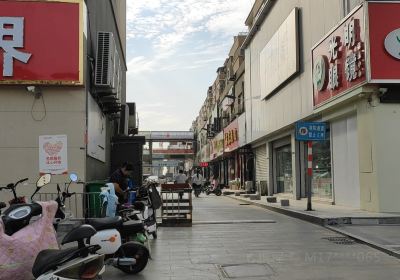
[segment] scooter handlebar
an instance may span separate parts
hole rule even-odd
[[[15,185],[22,183],[29,180],[29,178],[25,178],[23,179],[18,181]]]

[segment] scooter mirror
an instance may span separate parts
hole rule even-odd
[[[51,174],[45,174],[41,176],[38,180],[36,184],[37,187],[40,188],[50,183],[51,179]]]
[[[78,175],[75,173],[71,173],[70,172],[69,177],[72,182],[77,182],[78,180]]]

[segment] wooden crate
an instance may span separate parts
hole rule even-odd
[[[161,184],[162,209],[161,207],[162,226],[192,226],[192,214],[193,210],[192,199],[192,190],[188,184]],[[183,199],[178,198],[180,193],[183,193]]]

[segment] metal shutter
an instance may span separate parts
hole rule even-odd
[[[256,171],[256,181],[267,181],[268,179],[268,165],[266,144],[263,144],[262,146],[255,148]]]

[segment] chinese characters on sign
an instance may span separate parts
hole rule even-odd
[[[238,119],[235,119],[234,121],[225,128],[224,129],[224,152],[231,152],[238,148],[239,146],[239,124]]]
[[[363,75],[364,71],[363,50],[362,44],[359,39],[359,19],[352,19],[349,24],[345,24],[344,31],[344,35],[345,45],[348,49],[348,53],[346,58],[345,69],[346,80],[350,82],[359,78]]]
[[[296,140],[301,141],[321,141],[326,140],[326,123],[318,122],[297,122],[296,125]]]
[[[84,23],[83,16],[84,1],[79,0],[21,1],[0,1],[0,84],[21,84],[30,85],[34,84],[75,85],[79,86],[83,85],[83,51]]]
[[[333,97],[338,96],[347,92],[352,88],[366,81],[365,65],[364,30],[363,21],[359,20],[363,18],[364,8],[362,7],[355,11],[339,26],[330,33],[316,46],[312,49],[313,66],[314,106],[318,106],[330,101]]]
[[[238,141],[238,133],[237,129],[233,129],[235,130],[230,130],[225,134],[224,135],[224,142],[225,146],[229,146],[235,142]]]
[[[223,155],[224,149],[224,139],[223,132],[220,132],[215,138],[211,140],[211,147],[210,158],[211,160],[215,159],[220,156]]]
[[[67,144],[67,135],[48,135],[46,136],[39,136],[39,161],[40,173],[49,173],[55,175],[64,174],[68,172]]]
[[[31,54],[22,52],[15,48],[24,48],[24,17],[0,17],[0,46],[3,50],[3,77],[9,77],[13,76],[14,59],[18,60],[24,63],[27,63],[31,56]]]

